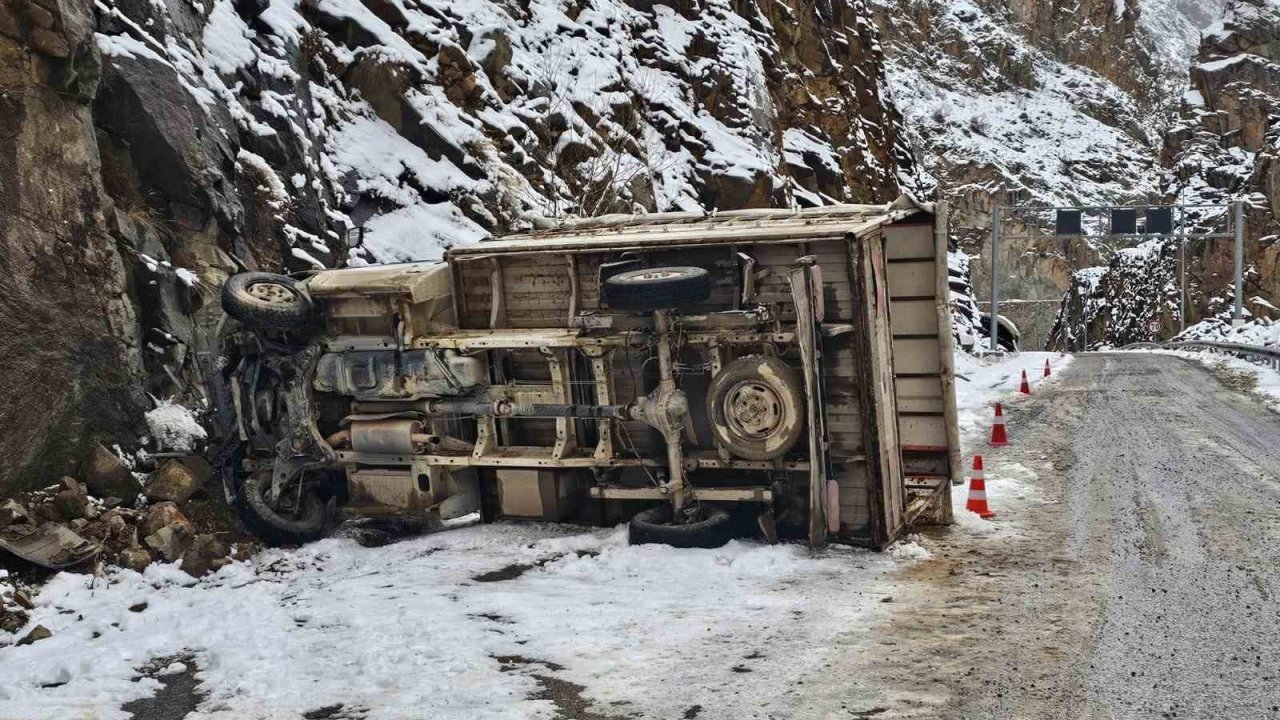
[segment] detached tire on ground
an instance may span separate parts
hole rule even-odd
[[[719,508],[700,508],[698,517],[693,521],[676,524],[673,520],[673,511],[670,505],[664,504],[643,511],[634,516],[629,523],[629,541],[631,545],[652,544],[663,544],[679,548],[715,548],[723,545],[731,538],[730,517],[727,511]]]
[[[324,506],[316,492],[304,489],[299,501],[299,507],[293,512],[283,513],[271,507],[267,502],[264,489],[258,476],[254,475],[246,479],[241,487],[239,499],[240,513],[247,529],[269,545],[299,545],[319,539],[324,533]]]
[[[711,290],[710,276],[705,269],[696,267],[657,267],[623,272],[608,278],[604,281],[602,291],[605,302],[613,308],[637,311],[652,311],[679,307],[683,305],[705,302],[710,296]]]
[[[713,378],[707,394],[707,415],[715,440],[737,457],[757,461],[771,460],[788,452],[803,436],[805,420],[802,380],[791,367],[774,357],[754,355],[739,358],[727,364]]]
[[[251,329],[288,330],[303,327],[311,320],[313,308],[311,300],[298,282],[286,276],[272,273],[250,272],[232,275],[223,285],[221,299],[222,307],[227,314]]]

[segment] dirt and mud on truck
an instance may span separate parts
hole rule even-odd
[[[598,524],[629,522],[631,542],[713,547],[738,534],[884,546],[914,523],[949,523],[951,480],[959,477],[944,225],[933,207],[904,198],[892,204],[599,217],[454,248],[441,261],[319,271],[299,279],[255,271],[232,276],[224,287],[225,322],[213,394],[222,407],[224,483],[252,529],[271,542],[302,542],[319,537],[343,518],[385,518],[427,529],[467,514]]]

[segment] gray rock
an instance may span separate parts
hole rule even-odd
[[[126,504],[131,504],[140,494],[141,486],[128,467],[112,452],[100,444],[95,444],[92,450],[84,473],[85,483],[92,494],[101,497],[116,497]]]
[[[157,552],[168,562],[178,561],[192,544],[193,537],[189,528],[176,524],[161,528],[154,533],[145,537],[144,541],[147,546]]]
[[[182,505],[201,489],[200,479],[184,464],[174,459],[163,463],[160,467],[148,480],[144,492],[147,498],[153,501],[169,501]]]

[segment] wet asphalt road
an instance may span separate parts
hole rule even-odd
[[[929,533],[936,557],[904,572],[890,621],[876,630],[882,655],[848,660],[839,671],[859,676],[840,691],[858,699],[854,717],[1003,718],[1280,718],[1280,416],[1197,362],[1165,355],[1119,353],[1080,355],[1054,386],[1011,405],[1009,427],[1014,446],[997,450],[982,448],[987,460],[988,488],[998,515],[991,535],[941,530]]]

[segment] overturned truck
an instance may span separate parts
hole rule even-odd
[[[945,229],[932,208],[903,199],[891,205],[601,217],[450,249],[444,261],[321,271],[299,279],[264,273],[242,273],[227,281],[222,302],[229,317],[215,395],[224,407],[226,483],[253,529],[272,541],[299,542],[317,537],[342,516],[389,517],[430,527],[465,513],[598,524],[629,522],[631,541],[710,547],[742,533],[883,547],[913,523],[951,521],[950,482],[960,474],[953,388]]]

